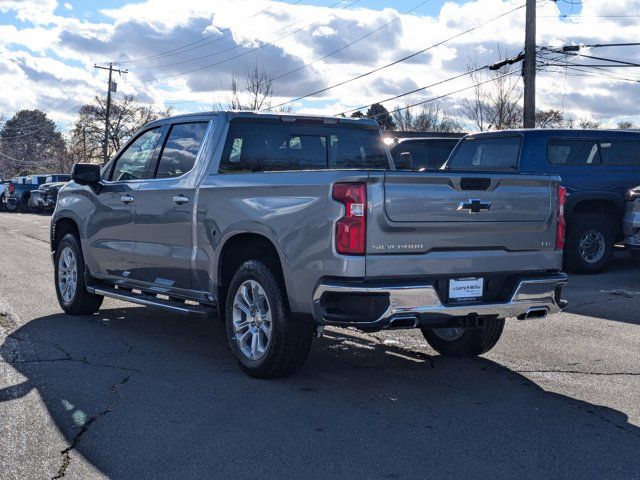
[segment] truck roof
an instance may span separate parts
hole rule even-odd
[[[291,119],[292,123],[296,119],[320,119],[332,123],[338,122],[342,124],[349,124],[371,128],[380,129],[377,121],[373,119],[360,119],[332,116],[326,116],[305,114],[287,113],[270,113],[243,111],[236,111],[229,110],[225,111],[212,111],[192,113],[177,115],[156,120],[149,123],[146,126],[160,125],[177,120],[183,120],[194,119],[207,120],[213,117],[224,115],[229,120],[236,118],[275,119],[276,120]]]
[[[556,137],[560,136],[566,138],[625,138],[640,139],[640,131],[616,129],[522,129],[511,129],[509,130],[490,131],[471,133],[465,136],[465,138],[476,138],[499,137],[518,135],[543,139]]]

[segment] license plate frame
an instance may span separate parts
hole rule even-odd
[[[448,282],[448,300],[454,302],[461,302],[476,301],[482,299],[484,292],[484,277],[464,277],[462,278],[451,278]]]

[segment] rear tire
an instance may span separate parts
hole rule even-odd
[[[239,267],[229,285],[226,301],[225,316],[228,339],[232,352],[242,369],[250,376],[266,379],[284,377],[292,374],[302,367],[308,355],[313,337],[314,326],[312,322],[301,318],[294,318],[287,306],[285,298],[285,290],[269,267],[259,260],[249,260]]]
[[[69,233],[64,236],[58,244],[54,258],[55,280],[56,292],[59,304],[66,313],[72,315],[86,315],[96,313],[104,300],[102,296],[89,293],[86,288],[86,284],[84,275],[85,265],[80,243],[75,235]]]
[[[564,255],[565,269],[575,273],[598,273],[604,270],[610,262],[612,257],[615,238],[616,224],[614,217],[604,214],[576,214],[571,220],[568,225]]]
[[[498,342],[503,332],[505,321],[504,319],[487,319],[484,328],[470,329],[463,330],[456,336],[454,329],[429,329],[425,328],[421,329],[424,336],[429,345],[440,354],[447,357],[472,357],[484,354],[491,350]]]

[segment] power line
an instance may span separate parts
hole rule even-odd
[[[173,78],[184,75],[208,69],[244,56],[274,44],[274,43],[297,33],[320,22],[320,19],[296,30],[288,34],[242,53],[218,62],[175,74],[167,75],[150,79],[149,81],[156,81],[169,78]],[[353,0],[352,2],[341,7],[337,10],[343,10],[363,0]],[[341,0],[331,5],[333,6],[344,2]]]
[[[148,69],[160,69],[192,62],[219,55],[220,54],[237,49],[252,43],[256,40],[250,39],[234,46],[219,51],[185,60],[160,65],[144,66],[130,68],[134,71]],[[176,53],[179,54],[202,47],[233,35],[231,33],[226,36],[196,47]],[[270,33],[273,34],[287,29],[302,22],[304,20],[300,20],[284,26]],[[343,1],[337,1],[326,8],[331,8],[340,4]],[[342,8],[346,8],[363,0],[358,0]],[[317,21],[302,28],[302,29],[306,28],[318,22]],[[279,40],[282,38],[274,40],[274,42]]]
[[[390,63],[364,73],[350,79],[345,80],[333,85],[326,87],[296,98],[292,99],[269,108],[266,110],[272,110],[283,106],[330,90],[344,85],[363,78],[408,60],[457,38],[473,31],[487,24],[512,13],[524,7],[526,5],[521,5],[515,8],[490,19],[464,31],[459,33],[419,51],[401,58]]]
[[[151,60],[157,58],[162,58],[186,52],[192,50],[187,48],[219,35],[219,31],[195,41],[194,41],[173,49],[146,57],[142,57],[135,59],[127,60],[119,62],[119,64],[123,64],[136,63]],[[229,30],[229,33],[221,37],[210,42],[207,42],[194,48],[199,48],[204,46],[224,39],[232,35],[231,30],[232,27],[228,27],[224,30]],[[272,7],[270,6],[246,18],[245,21],[258,16],[267,11]],[[275,11],[269,17],[275,16],[275,15],[284,11],[285,9]],[[290,5],[295,5],[302,2],[299,0]]]
[[[389,114],[397,113],[398,112],[428,103],[469,90],[476,88],[479,86],[504,78],[510,75],[516,74],[520,74],[522,72],[519,70],[514,70],[498,76],[454,91],[434,97],[413,104],[400,107],[390,111],[375,115],[374,118],[377,118]]]
[[[483,66],[475,69],[437,82],[432,84],[409,91],[386,99],[341,112],[339,115],[343,115],[368,108],[376,104],[382,104],[394,100],[434,87],[472,74],[484,69],[488,69],[488,66]]]

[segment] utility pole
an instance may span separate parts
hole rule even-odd
[[[108,155],[109,133],[109,122],[111,102],[111,93],[117,91],[117,84],[112,81],[112,75],[114,71],[121,75],[129,72],[126,70],[113,69],[113,63],[109,63],[109,67],[100,66],[96,64],[93,68],[101,69],[109,71],[107,95],[105,126],[105,133],[103,143],[103,163],[105,164],[109,161]]]
[[[536,80],[536,0],[526,0],[526,14],[525,37],[524,60],[523,68],[524,86],[524,109],[523,114],[524,122],[524,128],[535,128],[536,94],[536,88],[535,84]]]

